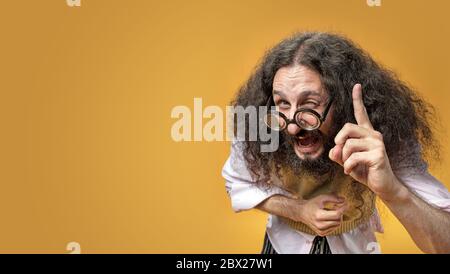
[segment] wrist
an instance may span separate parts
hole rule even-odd
[[[394,176],[393,180],[392,185],[393,186],[389,192],[383,195],[379,195],[380,198],[384,203],[389,204],[402,204],[407,203],[407,202],[410,198],[411,192]]]
[[[297,222],[304,222],[304,206],[305,202],[304,200],[296,199],[289,199],[289,204],[287,209],[289,213],[289,219],[290,219]]]

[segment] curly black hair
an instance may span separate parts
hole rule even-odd
[[[334,97],[333,125],[339,129],[347,122],[356,123],[354,115],[352,99],[352,88],[357,82],[362,85],[364,103],[373,127],[383,135],[386,150],[393,170],[407,167],[418,168],[426,164],[431,159],[439,159],[439,144],[433,133],[435,118],[434,108],[420,97],[415,91],[404,82],[400,80],[394,72],[380,65],[366,52],[347,38],[339,34],[316,32],[304,32],[295,34],[279,43],[268,51],[249,79],[240,89],[232,103],[233,107],[264,106],[272,92],[272,85],[275,73],[282,67],[294,65],[302,65],[318,73],[325,90],[329,95]],[[255,181],[268,180],[274,166],[281,166],[284,158],[280,154],[280,150],[271,153],[261,151],[261,142],[259,137],[257,141],[244,140],[243,154],[247,167]],[[286,141],[281,138],[279,146],[283,146]],[[245,129],[249,131],[249,124],[246,120]]]

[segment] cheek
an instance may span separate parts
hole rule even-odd
[[[334,118],[333,116],[333,112],[330,112],[326,118],[326,121],[322,124],[321,129],[322,133],[323,133],[328,136],[330,135],[330,133],[333,123]]]

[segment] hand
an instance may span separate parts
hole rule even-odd
[[[354,112],[357,124],[347,123],[340,131],[335,138],[335,142],[336,146],[329,151],[329,158],[343,166],[345,174],[349,175],[359,182],[366,185],[377,195],[384,200],[391,199],[399,189],[400,185],[391,168],[389,160],[384,146],[383,137],[381,133],[373,129],[363,102],[362,95],[362,88],[360,84],[356,84],[353,88],[352,92]]]
[[[342,221],[343,214],[347,207],[345,199],[331,194],[329,195],[320,195],[309,200],[297,200],[298,202],[294,207],[292,212],[295,214],[290,218],[296,221],[300,221],[307,225],[320,236],[326,236],[338,228]]]

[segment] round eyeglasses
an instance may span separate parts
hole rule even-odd
[[[305,130],[310,131],[318,129],[326,119],[328,113],[333,101],[333,97],[331,97],[322,115],[312,109],[308,108],[300,108],[295,112],[292,120],[288,118],[282,113],[276,110],[271,107],[273,101],[271,95],[266,103],[268,111],[263,118],[264,122],[267,126],[273,130],[280,131],[286,129],[289,124],[293,123]]]

